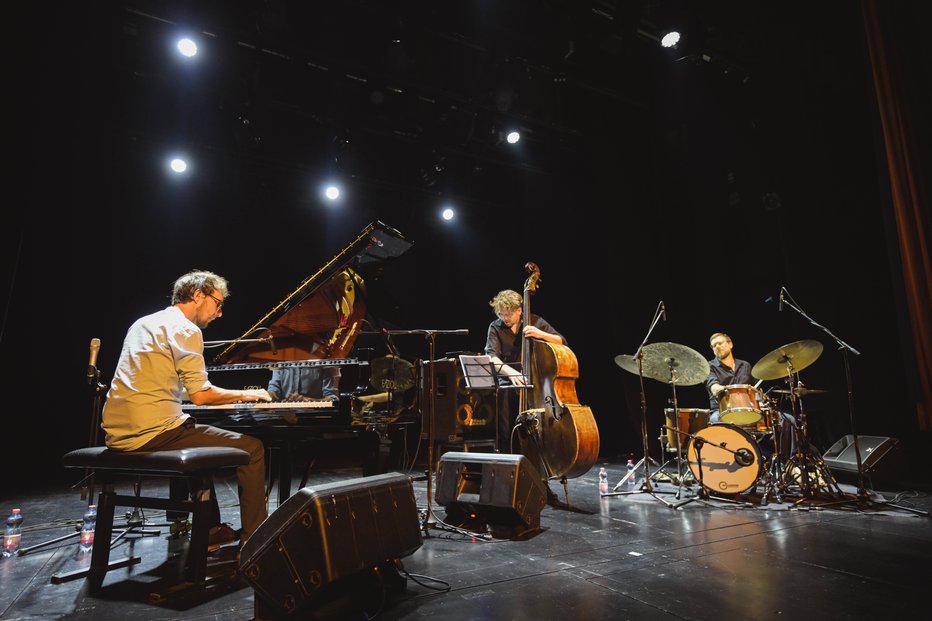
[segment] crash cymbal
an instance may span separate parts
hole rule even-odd
[[[406,360],[393,355],[388,355],[371,361],[370,385],[377,390],[399,392],[407,390],[414,386],[414,365]]]
[[[788,369],[788,362],[791,366],[793,373],[799,372],[813,363],[822,354],[823,346],[820,342],[813,340],[801,340],[780,347],[769,353],[759,360],[752,368],[752,375],[756,378],[763,380],[774,380],[786,377],[792,372]]]
[[[812,394],[820,394],[827,393],[827,390],[817,389],[811,389],[803,387],[795,389],[795,394],[798,396],[804,396]],[[781,389],[775,389],[771,392],[782,394],[790,394],[791,390]]]
[[[700,353],[686,346],[668,342],[661,342],[645,345],[642,350],[641,370],[645,377],[668,383],[675,379],[677,385],[688,386],[699,384],[707,378],[710,372],[709,364]],[[631,355],[622,354],[615,357],[615,362],[620,368],[638,375],[638,361]]]

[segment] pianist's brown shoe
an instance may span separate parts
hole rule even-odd
[[[225,523],[220,525],[212,527],[209,532],[208,543],[208,551],[214,551],[221,547],[235,542],[240,539],[240,531],[233,529],[231,525]]]

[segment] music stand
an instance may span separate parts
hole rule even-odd
[[[459,359],[466,386],[469,390],[492,390],[494,395],[495,418],[494,423],[495,431],[496,451],[499,451],[500,444],[499,429],[500,406],[499,393],[501,389],[519,389],[528,387],[511,384],[503,385],[499,380],[502,376],[489,355],[460,355]],[[509,446],[512,444],[509,437]]]

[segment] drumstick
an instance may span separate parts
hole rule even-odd
[[[758,381],[754,386],[755,389],[759,387],[760,385],[764,380],[760,379],[762,380],[758,380]]]

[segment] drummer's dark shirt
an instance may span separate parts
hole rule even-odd
[[[705,384],[710,401],[710,407],[713,412],[713,416],[718,413],[719,409],[718,402],[711,392],[711,386],[716,383],[724,386],[738,384],[744,384],[748,385],[752,384],[751,365],[746,361],[735,358],[735,367],[733,370],[721,362],[717,357],[709,361],[710,369],[710,375],[705,379]]]

